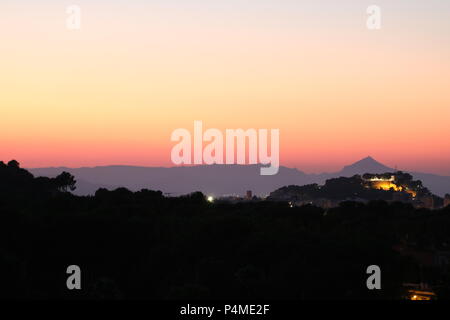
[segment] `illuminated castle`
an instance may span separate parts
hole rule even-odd
[[[377,175],[363,175],[363,181],[367,183],[366,187],[369,188],[385,190],[387,191],[391,189],[398,192],[406,192],[410,194],[413,198],[416,197],[417,193],[405,186],[399,185],[396,182],[397,179],[395,175],[391,175],[388,177],[384,175],[379,176]]]
[[[395,184],[395,180],[396,180],[394,175],[393,175],[388,178],[380,177],[376,176],[366,179],[363,178],[364,181],[369,183],[368,186],[375,189],[389,190],[392,189],[396,191],[403,191],[403,187],[402,186],[398,186]]]
[[[381,182],[392,182],[396,179],[394,175],[391,175],[390,178],[386,178],[375,176],[374,176],[370,178],[365,179],[363,178],[364,181],[376,182],[380,181]]]

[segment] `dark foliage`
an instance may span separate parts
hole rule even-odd
[[[201,192],[177,198],[168,198],[158,191],[143,190],[135,193],[123,188],[112,191],[100,188],[93,197],[77,197],[66,191],[74,187],[73,177],[66,175],[51,179],[34,177],[16,163],[0,164],[0,296],[11,298],[131,298],[158,299],[200,298],[349,299],[374,299],[402,298],[402,281],[417,281],[418,262],[394,252],[393,246],[406,238],[418,247],[425,248],[450,242],[450,208],[435,211],[419,210],[401,203],[371,202],[366,205],[350,201],[328,211],[312,206],[290,208],[287,203],[266,201],[232,204],[207,202]],[[69,291],[66,287],[66,267],[73,264],[80,265],[82,272],[82,291]],[[373,264],[380,265],[382,272],[382,291],[369,291],[366,286],[366,267]],[[449,289],[445,271],[430,268],[425,275],[441,287],[441,297],[445,297]]]

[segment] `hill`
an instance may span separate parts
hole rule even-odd
[[[252,190],[255,195],[266,196],[271,192],[281,187],[289,185],[305,185],[315,183],[324,184],[327,179],[341,177],[350,177],[356,174],[391,172],[395,170],[382,164],[371,157],[368,157],[345,167],[340,171],[334,173],[308,174],[294,168],[280,167],[279,174],[272,176],[260,176],[259,171],[260,165],[221,165],[182,167],[147,167],[125,166],[111,166],[72,168],[59,167],[55,168],[46,168],[28,169],[36,176],[54,177],[65,171],[75,176],[78,182],[75,194],[82,195],[92,194],[100,187],[111,189],[122,187],[135,191],[145,188],[159,190],[172,195],[179,195],[197,191],[218,196],[234,194],[242,195],[248,190]],[[429,188],[431,192],[441,197],[450,192],[450,177],[416,172],[408,172],[421,181]]]

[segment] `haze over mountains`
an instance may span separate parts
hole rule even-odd
[[[280,167],[279,174],[272,176],[261,176],[259,171],[260,165],[205,165],[189,167],[169,167],[104,166],[98,167],[68,168],[64,167],[28,169],[34,176],[43,176],[54,177],[66,170],[77,178],[77,188],[74,193],[80,195],[94,194],[97,189],[101,188],[114,189],[120,187],[125,187],[133,191],[144,189],[160,190],[167,194],[176,196],[196,191],[201,191],[206,194],[218,196],[227,195],[243,195],[248,190],[252,190],[254,194],[264,196],[278,188],[289,185],[302,185],[314,183],[322,184],[328,179],[341,176],[348,177],[358,174],[394,172],[395,170],[384,165],[371,157],[368,157],[345,167],[340,172],[316,174],[308,174],[294,168]],[[425,186],[436,195],[443,196],[450,191],[450,177],[424,173],[409,172],[416,179],[422,180]]]

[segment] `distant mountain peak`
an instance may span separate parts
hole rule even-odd
[[[376,160],[372,156],[368,156],[350,165],[346,166],[341,170],[340,174],[345,176],[349,176],[357,174],[372,173],[382,173],[391,172],[395,170],[383,164]]]
[[[364,163],[365,164],[374,164],[383,165],[383,164],[376,160],[371,156],[368,156],[358,161],[351,165],[349,166],[352,166],[358,164]]]

